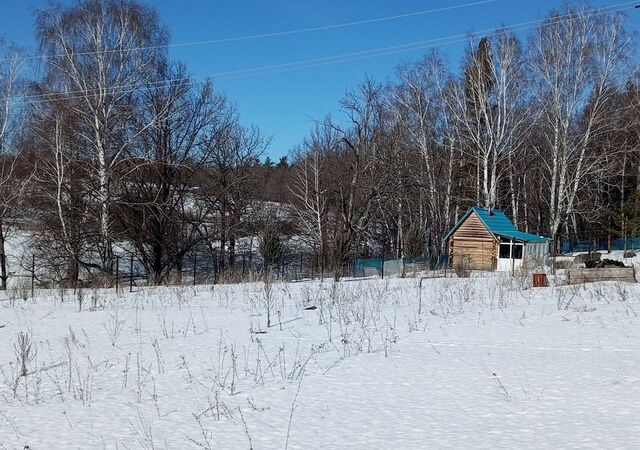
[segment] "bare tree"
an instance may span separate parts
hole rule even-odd
[[[249,212],[255,196],[252,191],[256,181],[254,170],[269,142],[256,127],[245,127],[240,124],[237,115],[234,111],[230,116],[227,126],[221,127],[218,133],[211,136],[206,145],[209,147],[210,161],[206,177],[202,180],[203,194],[202,199],[216,215],[218,236],[208,230],[208,235],[219,239],[221,251],[219,255],[220,266],[224,269],[225,261],[225,255],[228,245],[228,257],[229,265],[234,268],[236,240],[243,227],[243,220]]]
[[[517,154],[524,144],[526,134],[531,124],[527,100],[526,77],[524,71],[525,63],[519,41],[514,35],[506,30],[501,30],[492,37],[480,39],[477,50],[469,50],[463,81],[458,84],[452,96],[448,97],[451,101],[451,110],[462,130],[462,138],[467,141],[465,148],[477,159],[478,175],[476,180],[482,203],[487,208],[494,208],[498,202],[498,190],[503,171],[502,167],[512,154]]]
[[[592,142],[610,127],[611,115],[606,114],[606,106],[616,91],[616,87],[622,80],[621,74],[629,51],[630,40],[623,30],[624,19],[620,13],[596,14],[584,7],[552,13],[531,37],[532,66],[539,84],[535,98],[539,100],[537,106],[543,113],[539,127],[544,140],[542,148],[538,149],[548,188],[546,195],[548,212],[548,229],[555,239],[563,222],[568,230],[570,220],[575,226],[576,214],[592,211],[595,205],[591,202],[579,204],[579,191],[589,186],[594,173],[603,169],[604,156],[601,152],[593,151]]]
[[[21,62],[19,49],[12,45],[4,46],[0,39],[0,83],[0,290],[6,290],[8,277],[5,244],[10,220],[17,212],[17,206],[29,178],[28,174],[20,173],[18,161],[19,156],[15,144],[23,119],[23,110],[20,106],[20,77],[19,79]]]
[[[137,134],[152,124],[153,120],[138,129],[130,128],[131,119],[136,113],[133,99],[143,85],[151,81],[160,53],[157,47],[167,42],[167,33],[160,24],[154,10],[134,1],[102,0],[85,0],[69,8],[55,7],[37,12],[37,33],[45,65],[49,99],[67,99],[69,107],[77,118],[75,131],[84,141],[89,153],[85,156],[94,162],[94,168],[87,175],[87,181],[94,186],[101,263],[104,270],[111,271],[113,259],[112,186],[114,169]]]
[[[39,222],[41,226],[33,241],[33,250],[39,254],[41,262],[54,280],[74,283],[79,274],[80,265],[90,269],[93,265],[89,257],[89,249],[95,239],[95,224],[91,212],[91,195],[90,188],[84,180],[90,163],[85,160],[82,149],[82,141],[75,132],[75,117],[64,100],[34,102],[31,106],[27,124],[21,144],[23,154],[30,155],[29,160],[33,168],[33,180],[27,191],[26,201],[31,217]],[[36,92],[41,92],[40,87],[36,85]]]
[[[339,278],[349,262],[349,257],[368,233],[375,200],[381,195],[381,187],[385,185],[384,173],[380,156],[384,135],[384,108],[381,87],[370,79],[366,79],[361,85],[358,91],[349,91],[341,103],[342,109],[347,118],[347,125],[333,124],[341,139],[342,143],[339,155],[331,169],[335,177],[334,190],[338,207],[337,221],[334,231],[334,252],[335,276]]]
[[[397,72],[401,82],[392,89],[389,103],[395,117],[402,129],[401,137],[403,149],[418,151],[423,163],[417,166],[420,170],[411,171],[408,167],[403,170],[414,175],[416,187],[421,191],[418,201],[418,218],[414,221],[423,224],[424,229],[428,230],[437,248],[441,248],[440,238],[450,226],[453,218],[454,188],[454,172],[458,146],[456,123],[451,115],[446,103],[452,81],[444,61],[438,53],[432,52],[415,64],[401,66]]]
[[[219,134],[229,125],[230,113],[226,98],[213,92],[211,81],[199,86],[191,83],[183,65],[166,63],[158,66],[157,82],[151,87],[144,89],[140,99],[139,111],[134,120],[134,127],[145,130],[138,137],[138,145],[129,147],[123,160],[117,167],[121,182],[113,193],[117,204],[115,211],[117,228],[126,241],[131,243],[154,282],[163,281],[171,270],[175,269],[180,278],[183,257],[204,240],[201,228],[210,212],[199,198],[198,181],[211,161],[212,151],[211,140],[219,138]]]
[[[295,172],[290,187],[294,207],[301,225],[306,234],[310,236],[313,244],[318,246],[318,254],[321,276],[324,276],[327,236],[327,216],[329,208],[331,179],[327,170],[328,160],[340,145],[339,135],[332,126],[328,117],[324,122],[317,124],[312,131],[310,136],[294,154],[293,162]]]

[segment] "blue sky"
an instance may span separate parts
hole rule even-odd
[[[563,0],[496,0],[489,3],[393,20],[298,34],[214,44],[179,47],[170,50],[173,57],[187,62],[195,77],[252,68],[283,64],[434,39],[539,19],[552,9],[563,6]],[[328,113],[336,114],[339,101],[347,89],[355,87],[367,74],[382,82],[389,77],[400,62],[419,58],[427,49],[412,51],[341,63],[249,76],[221,79],[214,83],[237,104],[244,122],[256,124],[266,134],[273,138],[268,154],[274,159],[285,154],[303,138],[315,120],[321,119]],[[468,4],[475,0],[327,0],[314,2],[297,0],[243,0],[225,1],[203,0],[155,0],[146,2],[155,7],[170,30],[173,44],[310,28]],[[0,35],[29,48],[34,47],[32,10],[46,6],[46,0],[4,0],[0,12]],[[449,57],[452,68],[459,68],[464,43],[439,45],[440,50]],[[640,9],[628,9],[628,30],[637,31],[640,25]],[[621,4],[624,0],[591,1],[594,6]]]

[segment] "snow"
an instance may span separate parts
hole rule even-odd
[[[29,273],[28,267],[31,261],[31,254],[25,251],[29,246],[29,242],[32,237],[31,233],[20,230],[10,230],[8,234],[5,238],[5,250],[7,257],[7,269],[9,276],[8,283],[15,284],[19,278]]]
[[[640,268],[640,257],[637,251],[633,250],[632,249],[631,253],[635,253],[637,256],[629,257],[624,257],[625,251],[616,251],[606,252],[604,251],[600,252],[602,256],[600,257],[603,259],[609,259],[616,260],[624,262],[626,266]]]
[[[601,259],[609,259],[613,260],[622,261],[626,266],[631,267],[640,268],[640,252],[633,250],[628,251],[636,254],[636,256],[630,257],[625,257],[625,251],[615,250],[610,252],[604,251],[599,251],[594,253],[601,253]],[[572,261],[575,256],[588,253],[589,252],[577,252],[569,256],[557,257],[556,260]]]
[[[127,449],[250,448],[260,449],[355,448],[640,448],[640,288],[635,284],[602,283],[532,289],[506,277],[424,280],[419,295],[417,279],[318,281],[273,284],[272,326],[268,329],[262,283],[211,286],[150,288],[117,295],[111,290],[84,290],[82,312],[72,291],[38,291],[35,300],[0,300],[0,449]],[[16,376],[15,344],[19,332],[29,333],[38,352],[25,377]],[[11,384],[17,379],[15,396]]]

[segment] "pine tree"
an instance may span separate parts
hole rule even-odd
[[[264,162],[264,166],[268,168],[273,168],[275,165],[274,161],[268,156],[267,156]]]
[[[281,261],[283,254],[283,244],[280,236],[276,229],[272,228],[269,228],[264,231],[260,237],[259,251],[264,261],[267,271],[269,267],[276,265]]]

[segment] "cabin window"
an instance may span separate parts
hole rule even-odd
[[[517,260],[523,259],[524,248],[524,244],[508,243],[501,243],[499,250],[499,258],[504,259],[519,259]]]
[[[522,259],[523,257],[523,245],[514,244],[513,249],[513,259]]]

